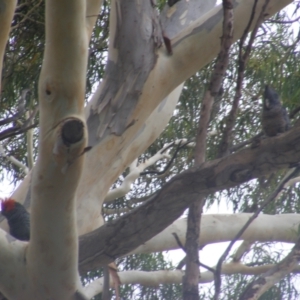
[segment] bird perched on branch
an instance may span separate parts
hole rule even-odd
[[[285,108],[281,104],[279,96],[274,89],[267,85],[266,84],[265,88],[263,104],[262,119],[262,125],[265,135],[271,137],[289,130],[290,126],[290,121]]]
[[[9,231],[12,236],[19,240],[26,241],[30,240],[30,215],[22,204],[19,203],[12,199],[6,199],[1,202],[1,214],[7,219],[9,227]]]

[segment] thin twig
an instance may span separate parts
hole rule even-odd
[[[30,93],[30,89],[25,89],[21,91],[21,93],[20,97],[18,101],[18,108],[16,113],[12,116],[2,120],[0,120],[0,126],[2,126],[17,120],[22,116],[25,110],[26,104],[26,97],[28,93],[29,91]]]
[[[172,234],[174,237],[179,247],[186,253],[186,249],[183,245],[178,236],[176,232],[173,232]],[[201,263],[198,259],[197,264],[200,266],[208,270],[213,273],[215,273],[215,269],[210,267],[203,263]],[[186,257],[180,262],[180,266],[182,265],[182,267],[180,267],[180,269],[186,264]],[[179,269],[179,266],[178,265],[176,269]]]
[[[300,20],[300,16],[296,18],[297,19],[287,21],[271,20],[268,21],[268,23],[275,24],[291,24],[299,21]]]
[[[174,237],[179,247],[185,252],[186,252],[186,250],[179,238],[176,232],[173,232],[172,234]]]
[[[27,174],[29,173],[29,171],[26,165],[25,165],[20,161],[13,156],[9,155],[8,155],[5,153],[3,145],[0,144],[0,156],[2,156],[6,158],[8,160],[13,164],[22,170],[23,170],[24,173]]]
[[[35,128],[38,124],[38,122],[35,123],[29,126],[25,127],[21,126],[23,127],[15,126],[10,128],[2,131],[1,133],[0,131],[0,141],[5,139],[9,137],[15,136],[23,133],[32,128]]]
[[[173,162],[177,156],[178,152],[191,142],[192,141],[188,141],[181,145],[182,141],[180,141],[177,146],[175,151],[172,157],[168,163],[162,171],[154,170],[145,171],[140,173],[140,176],[144,176],[150,174],[162,175],[168,171],[168,170],[171,166]],[[163,149],[163,150],[161,153],[165,152],[166,150],[174,145],[174,143],[170,144],[167,149]]]
[[[29,129],[26,134],[26,138],[27,156],[27,164],[29,169],[32,169],[34,164],[33,151],[33,129]],[[26,117],[29,118],[30,118],[30,112],[26,112]],[[31,120],[29,124],[30,126],[31,124]]]
[[[232,136],[232,132],[234,127],[237,115],[240,100],[242,92],[241,91],[243,86],[244,74],[245,67],[249,57],[252,47],[255,38],[259,27],[264,19],[264,13],[269,0],[266,0],[265,6],[264,5],[250,36],[250,39],[247,46],[243,54],[243,49],[245,41],[250,29],[253,22],[256,10],[258,0],[255,0],[249,21],[240,40],[239,44],[238,71],[238,76],[236,86],[236,90],[231,110],[227,119],[226,126],[220,144],[219,157],[225,156],[229,154],[229,149],[231,141]]]
[[[256,141],[260,139],[259,138],[263,136],[263,132],[260,132],[260,133],[249,139],[242,142],[231,147],[230,150],[231,153],[235,152],[247,145],[251,144]]]

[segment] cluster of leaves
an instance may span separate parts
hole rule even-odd
[[[299,297],[299,293],[295,287],[291,275],[290,275],[284,280],[280,281],[277,285],[272,287],[258,299],[262,300],[271,300],[292,299],[296,299]],[[252,276],[248,276],[236,274],[231,276],[226,277],[224,284],[228,287],[223,291],[222,295],[222,299],[238,299],[241,294],[245,289],[250,281],[252,280]]]
[[[14,128],[22,128],[27,118],[25,112],[32,112],[37,105],[37,89],[43,54],[45,37],[44,36],[44,1],[28,0],[30,1],[19,1],[14,19],[12,23],[12,31],[6,49],[2,73],[2,84],[0,112],[0,117],[2,121],[11,117],[17,113],[21,95],[24,90],[31,89],[30,97],[26,97],[22,114],[17,121],[15,120],[0,127],[0,133],[4,133],[9,129]],[[6,139],[2,145],[6,154],[14,156],[25,165],[27,165],[26,135],[22,134],[13,135]],[[24,176],[23,173],[5,158],[1,158],[1,175],[4,170],[10,174],[14,184]],[[36,156],[36,147],[33,155]],[[33,121],[38,122],[38,117]]]

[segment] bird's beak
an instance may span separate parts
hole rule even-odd
[[[270,107],[270,102],[268,98],[267,97],[264,101],[265,107],[268,108]]]

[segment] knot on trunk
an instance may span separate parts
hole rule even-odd
[[[69,119],[62,125],[61,136],[64,144],[68,147],[78,142],[83,138],[84,134],[84,126],[83,122],[77,119]]]

